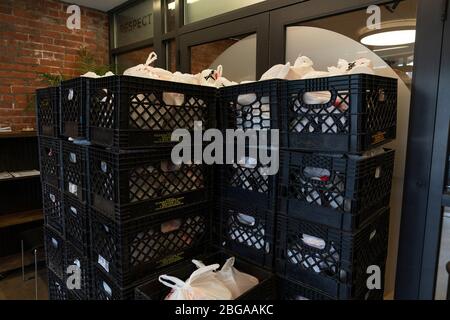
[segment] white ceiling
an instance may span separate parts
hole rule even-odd
[[[127,1],[128,0],[61,0],[64,2],[72,4],[76,4],[82,6],[95,9],[102,11],[108,11]]]

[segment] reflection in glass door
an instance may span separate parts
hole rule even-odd
[[[194,74],[198,73],[205,69],[216,69],[218,65],[222,65],[224,72],[224,76],[230,80],[240,82],[245,80],[256,81],[256,52],[257,34],[253,34],[243,36],[224,39],[211,42],[191,47],[191,72]]]
[[[205,69],[216,69],[218,65],[222,65],[223,69],[223,76],[228,79],[237,82],[248,80],[252,81],[257,79],[268,69],[269,47],[269,13],[264,13],[241,19],[189,33],[180,36],[180,68],[184,72],[198,73]]]

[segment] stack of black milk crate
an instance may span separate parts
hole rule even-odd
[[[38,90],[37,99],[50,295],[51,299],[133,299],[164,299],[170,289],[158,282],[158,275],[165,273],[185,279],[196,269],[190,260],[195,257],[207,263],[223,263],[227,257],[236,256],[236,268],[260,278],[260,285],[239,298],[244,299],[352,299],[380,298],[383,290],[373,291],[366,288],[367,266],[378,265],[384,274],[387,245],[389,214],[388,209],[394,158],[394,151],[375,148],[395,138],[397,80],[367,75],[352,75],[328,78],[294,81],[270,80],[218,89],[124,76],[89,79],[81,78],[63,82],[60,87]],[[250,128],[259,132],[269,130],[268,139],[260,144],[245,143],[245,154],[240,154],[232,141],[225,141],[223,153],[235,163],[209,166],[204,163],[172,164],[170,135],[174,129],[183,128],[191,134],[196,125],[193,121],[202,121],[204,129],[219,127],[225,135],[228,128],[245,134]],[[67,290],[67,266],[82,266],[82,289]],[[330,101],[320,105],[306,105],[305,96],[330,92]],[[271,143],[272,129],[280,130],[280,147]],[[268,167],[276,164],[280,156],[278,174],[269,174]],[[272,163],[264,164],[261,155],[271,156]],[[364,153],[376,149],[372,154]]]
[[[280,279],[281,294],[283,299],[383,299],[383,288],[370,291],[366,282],[371,273],[367,273],[369,266],[377,266],[381,272],[381,284],[384,285],[384,272],[387,254],[389,219],[389,204],[394,163],[394,151],[382,148],[384,144],[396,138],[397,80],[365,74],[358,74],[296,81],[288,81],[283,89],[284,107],[280,112],[281,136],[280,168],[276,225],[276,269]],[[321,104],[309,104],[324,96],[330,97]]]
[[[43,192],[44,230],[44,240],[48,270],[49,295],[50,299],[61,300],[71,299],[82,300],[90,298],[90,274],[91,270],[89,242],[87,179],[87,148],[77,145],[68,140],[70,131],[61,131],[60,92],[60,87],[52,87],[38,90],[36,96],[38,114],[37,119],[42,187]],[[74,282],[69,278],[73,273],[71,266],[79,270],[80,281]]]
[[[47,122],[55,127],[51,138],[41,138],[41,163],[44,187],[49,179],[55,182],[44,189],[43,199],[51,199],[45,209],[50,299],[77,299],[118,300],[135,298],[135,288],[139,299],[161,299],[166,295],[168,288],[163,288],[157,281],[158,275],[165,273],[178,275],[186,279],[195,268],[190,259],[195,258],[213,263],[223,263],[227,257],[235,256],[233,249],[221,244],[217,233],[221,228],[213,203],[213,184],[215,167],[200,163],[188,163],[176,164],[171,161],[172,142],[171,135],[175,129],[186,129],[189,135],[200,120],[204,129],[216,127],[217,90],[212,88],[123,76],[95,79],[79,78],[63,82],[59,87],[43,89],[37,91],[38,121],[40,132],[48,131]],[[236,267],[253,274],[261,280],[259,288],[241,298],[253,299],[266,297],[267,290],[259,290],[275,286],[272,272],[237,258]],[[69,290],[66,284],[70,277],[66,267],[81,265],[83,290]],[[52,92],[56,100],[44,100],[43,93]],[[82,253],[75,258],[73,246],[77,248]],[[44,144],[47,140],[53,144],[49,147]],[[75,232],[69,232],[69,228],[76,228]],[[47,162],[53,166],[47,170]],[[144,290],[151,287],[151,293]]]

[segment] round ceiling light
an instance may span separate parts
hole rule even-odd
[[[360,40],[362,44],[369,46],[388,46],[399,45],[410,44],[415,42],[416,30],[412,29],[408,29],[406,30],[382,31],[372,34],[365,36]]]

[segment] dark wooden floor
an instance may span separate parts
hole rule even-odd
[[[21,271],[6,275],[6,278],[0,280],[0,300],[35,300],[35,288],[34,271],[32,268],[27,270],[25,274],[25,281],[23,281]],[[47,273],[47,268],[41,268],[38,272],[38,279],[37,283],[38,291],[38,300],[48,300]]]

